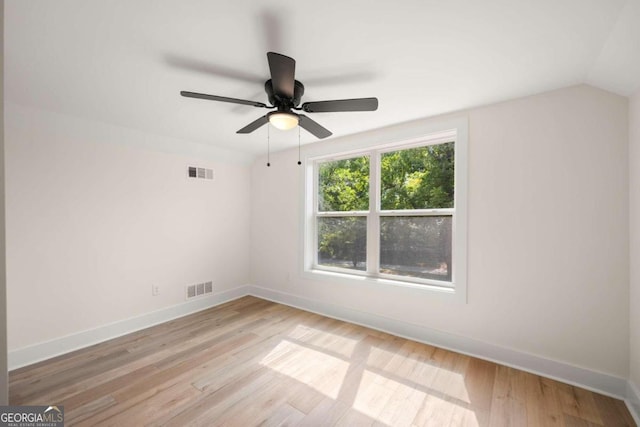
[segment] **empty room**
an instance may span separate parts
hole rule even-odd
[[[640,420],[640,0],[335,1],[199,0],[1,0],[2,69],[0,239],[0,426],[186,426],[638,426]]]

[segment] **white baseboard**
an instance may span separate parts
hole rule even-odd
[[[8,369],[12,370],[95,344],[118,337],[155,325],[216,306],[229,301],[239,298],[248,294],[249,286],[241,286],[229,290],[155,311],[139,316],[116,322],[96,328],[83,331],[44,342],[14,350],[8,351]]]
[[[625,400],[628,394],[628,380],[561,362],[498,346],[466,337],[459,336],[390,318],[339,306],[265,288],[259,286],[251,285],[247,291],[250,295],[353,323],[413,340],[519,369],[620,399]]]
[[[631,381],[628,381],[627,396],[625,402],[627,406],[637,425],[640,426],[640,392],[639,388],[634,385]]]

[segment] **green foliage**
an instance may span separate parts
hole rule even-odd
[[[359,269],[364,269],[364,263],[366,260],[366,217],[330,217],[328,218],[320,218],[318,223],[319,239],[319,247],[320,263],[333,263],[335,266],[335,260],[343,261],[341,267]]]
[[[319,211],[342,211],[365,210],[369,210],[369,156],[358,157],[322,163],[319,168]]]
[[[381,209],[386,210],[417,209],[452,208],[454,201],[454,143],[442,144],[397,151],[383,154],[381,160]]]

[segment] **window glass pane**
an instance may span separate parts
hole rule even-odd
[[[380,273],[447,281],[451,281],[452,261],[452,216],[428,216],[421,217],[413,216],[395,217],[381,217],[380,230]]]
[[[318,195],[318,211],[344,211],[365,210],[369,210],[369,157],[367,156],[353,158],[321,163],[319,166]]]
[[[380,205],[382,210],[454,208],[454,142],[402,150],[381,154],[381,186]]]
[[[366,217],[320,217],[318,220],[318,264],[325,266],[337,267],[366,271]]]

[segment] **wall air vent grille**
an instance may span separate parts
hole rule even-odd
[[[187,300],[207,295],[213,293],[213,285],[212,281],[205,282],[186,286],[186,298]]]
[[[203,179],[214,180],[214,173],[212,169],[203,168],[199,167],[192,166],[188,166],[188,177],[191,178]]]
[[[194,285],[192,285],[187,287],[187,299],[192,298],[196,296],[196,286]]]

